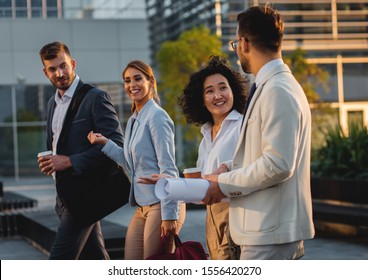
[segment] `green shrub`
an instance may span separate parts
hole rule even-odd
[[[368,132],[367,127],[352,122],[346,135],[339,126],[328,129],[326,135],[326,141],[324,145],[315,152],[315,159],[312,163],[311,167],[312,175],[320,177],[347,178],[355,178],[368,179]]]

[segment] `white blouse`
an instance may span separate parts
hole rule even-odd
[[[197,166],[201,169],[202,175],[209,174],[220,166],[223,162],[227,161],[232,160],[240,133],[243,115],[235,110],[231,110],[233,111],[224,119],[222,123],[219,131],[214,140],[211,139],[212,125],[211,123],[204,124],[201,128],[201,132],[203,136],[202,140],[199,147],[198,153]]]

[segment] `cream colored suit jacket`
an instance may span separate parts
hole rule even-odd
[[[219,175],[219,185],[223,193],[230,197],[230,224],[231,236],[238,245],[260,245],[285,243],[312,238],[314,234],[314,227],[312,219],[312,207],[310,187],[310,161],[311,119],[310,108],[303,90],[292,74],[288,66],[284,64],[276,67],[258,85],[247,112],[231,165],[231,171]]]

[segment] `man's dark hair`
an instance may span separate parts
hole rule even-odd
[[[244,37],[247,41],[251,43],[261,51],[265,53],[270,52],[276,52],[280,50],[284,31],[284,23],[282,18],[280,14],[276,11],[271,8],[269,4],[264,5],[266,6],[254,6],[249,8],[245,11],[237,15],[238,27],[238,33],[239,37]]]
[[[59,53],[64,52],[71,57],[69,49],[64,43],[56,41],[57,42],[54,42],[44,45],[39,52],[40,57],[42,61],[49,60],[53,59],[57,57]]]
[[[212,56],[207,66],[206,67],[191,75],[189,82],[183,91],[182,95],[178,98],[178,102],[185,116],[188,123],[192,123],[198,126],[209,122],[213,124],[214,122],[211,114],[204,105],[203,95],[205,79],[209,76],[217,74],[221,74],[227,79],[233,94],[234,100],[233,109],[237,110],[239,113],[243,113],[245,108],[246,98],[248,92],[249,86],[248,78],[247,78],[238,72],[234,71],[228,64],[226,60],[217,56]]]

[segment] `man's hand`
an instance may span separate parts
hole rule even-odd
[[[139,177],[139,180],[138,178],[137,183],[148,184],[156,184],[159,179],[164,178],[170,178],[174,177],[167,174],[152,174],[151,177]]]
[[[222,173],[228,172],[229,171],[228,167],[224,164],[221,164],[218,168],[213,171],[212,174],[209,175],[218,175]]]
[[[201,177],[209,181],[210,181],[210,187],[209,187],[205,196],[202,200],[201,202],[202,204],[211,205],[219,202],[224,198],[226,197],[222,192],[218,184],[218,178],[219,174],[224,173],[229,171],[228,167],[224,164],[221,164],[218,168],[214,170],[212,174],[208,174]]]
[[[205,196],[202,200],[201,202],[206,205],[211,205],[215,203],[219,203],[222,199],[226,197],[222,192],[218,184],[218,176],[220,175],[211,174],[209,175],[204,175],[203,178],[210,181],[210,187],[209,187]]]
[[[41,171],[42,172],[47,175],[51,175],[54,171],[61,171],[66,169],[72,167],[72,164],[69,157],[64,155],[51,155],[49,156],[39,157],[38,160]]]

